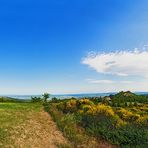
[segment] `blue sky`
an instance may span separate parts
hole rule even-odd
[[[147,81],[148,82],[146,73],[148,72],[146,56],[147,56],[147,51],[143,51],[143,48],[147,48],[148,40],[148,0],[88,0],[41,0],[43,1],[35,0],[1,0],[0,3],[0,94],[39,94],[45,92],[57,94],[62,93],[79,93],[102,92],[126,90],[141,91],[148,91]],[[128,55],[131,60],[128,61],[130,66],[128,68],[127,64],[121,64],[116,57],[121,57],[122,61],[124,61]],[[105,62],[101,63],[102,60],[116,64],[111,67],[106,67]],[[137,62],[144,65],[142,69],[136,65],[133,66],[133,62]],[[106,57],[112,53],[112,57],[108,58],[102,59],[103,53]],[[93,56],[88,55],[89,52],[94,52]],[[101,70],[99,64],[104,65]],[[138,53],[133,49],[138,48]],[[94,61],[95,65],[90,62]],[[141,63],[141,59],[145,59]],[[130,72],[128,71],[134,71],[135,73]],[[126,50],[127,52],[123,54]]]

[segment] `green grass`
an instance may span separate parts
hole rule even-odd
[[[0,103],[0,148],[9,147],[13,142],[13,140],[9,137],[13,136],[11,134],[15,127],[20,126],[18,125],[23,124],[32,113],[33,112],[39,112],[41,110],[41,106],[40,104],[26,103]]]

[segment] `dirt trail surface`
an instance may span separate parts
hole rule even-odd
[[[11,134],[12,135],[11,138],[13,139],[14,143],[15,146],[19,148],[55,148],[59,147],[56,145],[67,145],[68,142],[67,141],[63,136],[61,132],[57,129],[56,125],[49,114],[43,111],[41,111],[39,112],[33,113],[25,123],[21,125],[14,127],[14,129]]]

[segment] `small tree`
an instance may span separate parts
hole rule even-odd
[[[50,95],[48,93],[44,93],[43,96],[43,101],[46,102],[47,102],[48,99]]]
[[[32,95],[31,100],[33,103],[41,102],[42,101],[41,97],[35,97],[37,96],[33,97]]]
[[[59,99],[55,97],[54,97],[51,99],[53,103],[58,103],[59,101]]]
[[[124,106],[127,107],[128,107],[128,102],[125,102]]]

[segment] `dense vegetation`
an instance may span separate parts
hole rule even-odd
[[[62,100],[54,99],[45,105],[45,109],[52,115],[54,120],[56,121],[58,126],[69,139],[69,140],[73,142],[74,146],[83,144],[89,141],[87,136],[106,140],[112,144],[122,147],[136,147],[143,148],[148,146],[148,96],[137,95],[130,92],[121,92],[119,93],[108,97],[98,98],[88,98],[76,99],[74,98],[66,100]]]

